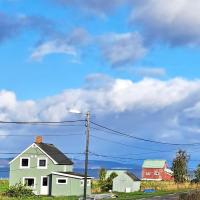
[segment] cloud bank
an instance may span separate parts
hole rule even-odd
[[[143,29],[143,34],[147,36],[146,40],[153,42],[156,41],[160,41],[165,42],[173,46],[180,45],[199,46],[200,42],[200,15],[199,17],[200,2],[197,0],[176,0],[172,1],[164,0],[150,0],[148,1],[143,0],[139,1],[133,1],[133,6],[134,8],[130,20],[131,23],[139,25]]]

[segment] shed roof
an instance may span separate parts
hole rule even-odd
[[[52,172],[52,174],[62,176],[75,178],[80,179],[84,179],[85,175],[84,177],[84,174],[82,174],[74,172]],[[87,175],[87,179],[92,179],[92,177],[88,176]]]
[[[43,143],[37,144],[36,145],[40,148],[48,155],[60,165],[72,165],[73,163],[67,156],[58,149],[52,144]]]
[[[141,180],[132,173],[128,171],[125,173],[134,181],[139,181]]]
[[[142,167],[145,168],[163,168],[165,166],[166,160],[144,160]]]

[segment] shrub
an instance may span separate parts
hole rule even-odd
[[[192,191],[194,192],[190,192],[186,194],[187,193],[183,194],[180,194],[179,196],[179,200],[199,200],[200,198],[200,192],[198,191]]]
[[[17,184],[13,186],[12,186],[4,192],[4,195],[10,197],[31,197],[35,196],[35,195],[31,189],[26,187],[20,183],[18,184]]]

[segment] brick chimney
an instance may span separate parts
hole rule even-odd
[[[42,143],[43,138],[41,137],[43,136],[36,136],[35,141],[36,144],[38,144]]]

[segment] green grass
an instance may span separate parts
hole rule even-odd
[[[179,193],[186,192],[186,190],[183,190],[179,191],[159,191],[152,193],[137,192],[131,193],[117,193],[115,194],[119,197],[116,199],[123,200],[123,199],[126,200],[124,199],[128,200],[132,200],[136,199],[147,198],[158,196],[164,196],[170,194],[174,194]]]
[[[9,184],[8,180],[0,180],[0,193],[1,193],[7,190],[9,186]]]

